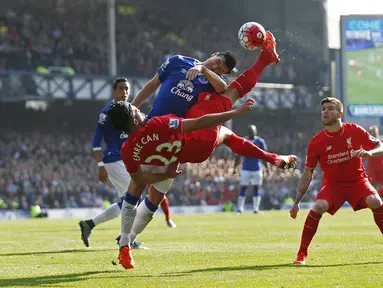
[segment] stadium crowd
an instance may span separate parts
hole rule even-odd
[[[26,209],[37,199],[43,207],[49,208],[80,207],[101,207],[104,200],[114,201],[118,195],[112,186],[98,182],[96,165],[93,158],[90,143],[91,133],[45,133],[31,132],[27,133],[3,132],[0,139],[0,209],[8,209],[17,208]],[[235,157],[227,147],[221,145],[210,159],[201,164],[188,164],[182,167],[184,174],[176,178],[168,197],[172,205],[208,205],[221,204],[228,200],[235,202],[238,192],[240,166],[234,167]],[[265,196],[274,208],[278,208],[282,205],[285,198],[294,195],[302,166],[301,160],[298,169],[289,171],[282,171],[274,167],[266,173],[264,189]],[[294,153],[302,157],[311,134],[299,135],[291,129],[281,134],[279,130],[272,130],[279,134],[264,134],[265,139],[268,143],[270,151],[281,153]],[[283,145],[282,138],[286,141],[289,137],[299,139],[294,146]]]
[[[36,71],[37,66],[73,67],[78,74],[94,75],[107,74],[108,37],[106,0],[93,1],[87,0],[72,1],[56,0],[47,1],[25,0],[21,1],[3,0],[0,15],[0,69]],[[180,6],[175,0],[166,0],[169,4],[164,6],[163,1],[140,1],[134,0],[127,5],[124,1],[116,1],[116,30],[118,68],[119,74],[130,76],[151,76],[166,57],[172,54],[183,54],[203,60],[209,57],[211,53],[228,49],[237,54],[238,62],[244,65],[255,59],[254,52],[243,49],[236,39],[239,26],[241,22],[223,21],[224,17],[210,17],[216,13],[213,3],[208,5],[203,1],[183,2],[182,10],[187,12],[187,21],[184,13],[175,13],[170,7]],[[320,55],[310,56],[314,47],[318,48],[316,34],[308,34],[309,41],[302,41],[286,28],[286,32],[274,31],[280,41],[278,49],[285,54],[278,66],[266,70],[261,81],[285,83],[302,84],[315,87],[319,78],[319,74],[324,68],[323,63],[313,59],[321,59]],[[271,30],[279,26],[260,12],[256,15],[258,21],[265,24]],[[303,46],[302,42],[315,43],[308,47]],[[239,64],[238,68],[241,72],[246,67]],[[239,14],[235,19],[245,19]],[[200,3],[205,9],[198,9]]]

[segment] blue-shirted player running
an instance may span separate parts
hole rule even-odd
[[[242,164],[242,169],[240,177],[240,193],[238,197],[238,205],[237,214],[241,214],[244,210],[244,206],[246,198],[246,192],[249,186],[253,191],[253,213],[259,213],[259,209],[261,200],[261,196],[259,194],[259,189],[263,182],[263,164],[260,159],[254,158],[244,157]],[[267,146],[265,140],[257,135],[257,129],[255,125],[248,125],[248,135],[247,139],[263,150],[267,152]],[[236,158],[236,164],[239,163],[240,156]]]

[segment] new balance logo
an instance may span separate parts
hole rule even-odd
[[[331,144],[330,146],[328,146],[326,147],[326,151],[330,151],[332,148]]]
[[[174,129],[178,128],[180,120],[179,122],[179,119],[172,118],[170,119],[169,120],[169,128]]]

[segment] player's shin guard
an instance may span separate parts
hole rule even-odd
[[[270,55],[267,51],[262,51],[259,56],[255,64],[244,72],[235,80],[229,85],[236,89],[239,93],[241,98],[253,89],[257,83],[259,78],[263,72],[266,66],[272,63]]]
[[[269,153],[261,149],[257,146],[244,138],[240,137],[234,133],[225,141],[225,145],[229,147],[233,152],[242,156],[261,159],[274,165],[275,165],[277,158],[278,160],[278,155],[273,153]]]
[[[163,200],[160,205],[161,205],[161,209],[162,209],[165,215],[166,219],[166,220],[170,220],[171,219],[170,212],[170,207],[168,198],[165,196]]]
[[[374,219],[376,224],[379,228],[382,234],[383,234],[383,204],[382,206],[376,209],[372,210],[373,212]]]
[[[108,221],[117,217],[121,214],[121,209],[117,202],[115,203],[114,203],[102,212],[93,218],[92,219],[95,225]]]
[[[120,247],[126,246],[130,247],[130,245],[132,242],[129,237],[129,233],[131,232],[132,228],[136,215],[137,204],[139,200],[139,197],[136,197],[131,195],[127,192],[121,208],[122,213],[121,218],[121,237],[119,243]]]
[[[298,253],[298,254],[301,253],[307,255],[308,251],[308,248],[315,234],[316,234],[320,219],[321,219],[322,215],[312,210],[310,210],[305,222],[302,234],[301,243]]]
[[[146,197],[144,201],[141,202],[137,209],[137,213],[136,216],[131,233],[129,235],[130,240],[134,242],[135,237],[143,231],[153,218],[153,216],[158,207],[151,203],[147,197]]]

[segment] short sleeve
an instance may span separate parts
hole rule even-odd
[[[305,166],[310,169],[315,169],[316,166],[318,162],[318,157],[315,146],[313,142],[313,140],[311,140],[309,144],[307,153],[306,158]]]
[[[155,117],[149,120],[148,124],[152,130],[168,134],[182,134],[182,124],[183,118],[178,117],[172,114],[171,115],[167,115],[163,116]]]
[[[381,141],[368,133],[365,129],[358,125],[356,125],[356,127],[358,131],[358,138],[361,140],[363,149],[367,150],[371,150],[375,148],[380,142]]]
[[[157,73],[158,71],[159,80],[162,82],[166,79],[171,72],[176,66],[179,59],[179,57],[177,56],[173,56],[169,58],[158,68]]]

